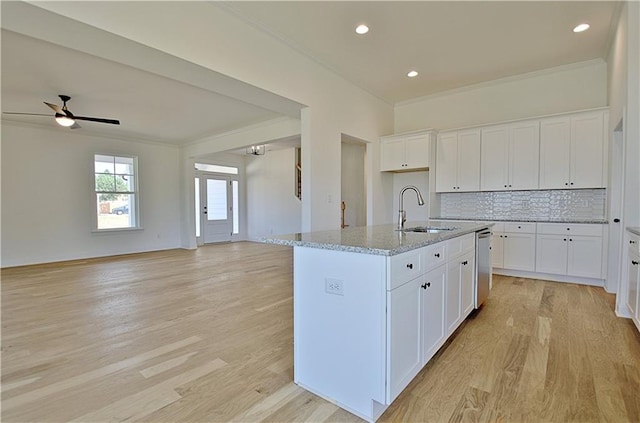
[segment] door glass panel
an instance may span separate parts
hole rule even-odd
[[[195,179],[195,227],[196,237],[200,237],[200,220],[201,216],[200,199],[200,180],[197,176]]]
[[[211,221],[216,220],[226,220],[228,215],[227,212],[228,208],[227,201],[227,180],[221,180],[207,179],[207,220]]]

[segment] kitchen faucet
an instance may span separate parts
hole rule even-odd
[[[399,211],[398,230],[403,231],[404,229],[404,225],[406,221],[406,212],[403,205],[403,196],[405,191],[410,189],[416,192],[418,200],[418,206],[422,206],[425,204],[422,196],[420,192],[417,187],[410,185],[405,187],[400,191],[399,198]]]

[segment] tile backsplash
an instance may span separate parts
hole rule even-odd
[[[570,190],[507,191],[497,192],[442,193],[440,200],[441,211],[440,216],[444,218],[471,218],[493,220],[557,220],[569,219],[582,220],[599,220],[605,218],[606,198],[606,189],[575,189]]]

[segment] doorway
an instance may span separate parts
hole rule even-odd
[[[239,234],[239,202],[238,181],[228,176],[202,174],[195,177],[195,217],[197,246],[209,243],[226,242],[232,241],[234,235]]]
[[[341,148],[341,227],[366,226],[366,187],[365,162],[366,144],[358,139],[343,134]]]

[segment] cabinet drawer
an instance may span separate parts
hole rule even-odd
[[[446,242],[446,254],[448,259],[454,258],[458,255],[466,252],[469,250],[474,248],[475,244],[475,233],[471,233],[466,235],[451,239]]]
[[[390,279],[388,282],[387,290],[391,290],[417,277],[423,273],[421,262],[422,249],[417,249],[394,256],[390,257]]]
[[[597,224],[570,224],[548,223],[538,223],[537,230],[539,234],[566,235],[598,236],[603,236],[603,225]]]
[[[628,247],[630,255],[631,254],[639,254],[640,252],[640,237],[639,237],[635,235],[631,235],[629,241]]]
[[[446,251],[444,241],[436,244],[426,247],[422,249],[423,253],[422,263],[424,264],[424,271],[426,272],[446,262]]]
[[[504,232],[523,233],[529,233],[536,234],[536,223],[528,222],[506,222]]]

